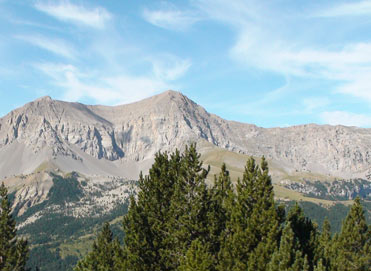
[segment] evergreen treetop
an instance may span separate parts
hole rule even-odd
[[[0,187],[0,197],[1,201],[0,205],[0,270],[5,271],[22,271],[26,270],[26,263],[28,256],[28,244],[26,240],[16,238],[17,231],[16,230],[16,223],[11,213],[11,208],[9,199],[8,195],[8,191],[3,182]]]
[[[359,197],[357,197],[354,202],[348,215],[343,222],[341,231],[334,242],[334,250],[333,269],[337,271],[354,270],[370,270],[371,266],[371,228],[366,222],[362,206]]]
[[[238,271],[325,271],[370,270],[370,228],[365,221],[360,200],[356,200],[343,224],[342,232],[331,238],[329,222],[326,220],[320,233],[318,226],[305,216],[302,208],[297,204],[285,215],[284,207],[276,205],[271,177],[269,175],[268,164],[263,156],[259,166],[252,157],[246,163],[244,174],[234,187],[225,164],[222,165],[219,175],[215,176],[213,185],[208,185],[206,179],[210,169],[204,167],[193,143],[182,153],[176,150],[173,154],[157,153],[154,163],[147,176],[140,175],[138,196],[130,199],[131,204],[122,224],[125,234],[123,247],[114,239],[106,224],[93,247],[93,251],[77,265],[80,270],[180,271],[223,271],[227,270]]]
[[[121,248],[118,239],[113,239],[113,235],[108,223],[106,222],[98,236],[96,241],[94,241],[92,250],[83,260],[79,261],[77,265],[74,270],[77,271],[111,271],[120,270],[121,257],[123,256]]]

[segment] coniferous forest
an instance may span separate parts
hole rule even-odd
[[[108,222],[104,224],[103,228],[97,237],[89,254],[78,262],[74,269],[78,271],[128,270],[133,271],[163,271],[244,270],[297,271],[301,270],[323,271],[371,270],[371,229],[365,218],[360,199],[356,199],[342,225],[340,232],[332,235],[330,223],[326,219],[320,231],[318,225],[305,216],[302,208],[297,204],[286,211],[286,207],[275,202],[273,188],[267,162],[263,157],[259,166],[252,157],[247,162],[243,176],[236,184],[232,184],[227,167],[223,165],[213,184],[206,183],[209,170],[204,168],[194,144],[185,149],[184,153],[158,153],[148,175],[140,176],[139,185],[140,191],[136,197],[132,196],[128,212],[123,221],[124,241],[114,237]],[[28,247],[26,240],[16,238],[15,222],[12,216],[6,188],[2,184],[1,189],[0,248],[0,270],[26,270]]]
[[[318,225],[305,216],[303,210],[297,204],[286,212],[285,207],[275,202],[273,188],[265,157],[258,166],[253,158],[248,159],[242,179],[238,180],[236,185],[232,184],[227,168],[224,164],[213,185],[208,185],[206,179],[210,169],[204,169],[195,145],[191,145],[182,153],[176,151],[172,154],[158,153],[148,176],[140,176],[139,185],[140,191],[137,198],[132,197],[128,213],[123,222],[124,241],[115,239],[107,222],[99,234],[89,254],[76,265],[75,271],[96,270],[168,271],[175,270],[184,271],[223,270],[244,271],[248,270],[293,271],[324,271],[371,270],[371,228],[366,222],[360,199],[356,199],[342,225],[341,231],[332,236],[330,223],[326,220],[321,231]]]

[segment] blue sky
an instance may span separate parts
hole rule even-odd
[[[257,124],[264,127],[285,126],[309,123],[330,124],[340,124],[352,126],[371,127],[371,1],[311,1],[283,0],[261,1],[240,0],[140,1],[122,0],[88,1],[0,0],[0,117],[13,109],[41,96],[48,95],[55,99],[94,104],[114,105],[132,102],[171,89],[180,91],[211,112],[227,119]]]

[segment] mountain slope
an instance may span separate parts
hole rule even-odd
[[[209,113],[203,108],[178,92],[168,91],[133,104],[110,107],[106,106],[94,106],[53,100],[49,97],[43,97],[11,112],[0,120],[0,177],[29,173],[46,161],[52,161],[64,171],[78,171],[85,174],[94,174],[133,177],[150,165],[154,155],[158,150],[169,151],[179,148],[190,142],[208,142],[216,146],[235,152],[256,156],[264,155],[273,162],[279,163],[286,172],[310,172],[343,178],[358,177],[367,178],[371,172],[371,129],[364,129],[353,127],[321,125],[312,124],[282,128],[261,128],[254,125],[228,121]]]
[[[262,128],[254,125],[228,121],[210,113],[179,92],[168,91],[135,103],[117,106],[85,105],[54,100],[49,97],[40,98],[17,109],[0,119],[0,177],[10,189],[20,234],[29,238],[32,248],[29,266],[38,266],[42,270],[71,270],[78,257],[85,254],[88,246],[93,240],[93,234],[104,221],[112,221],[115,229],[120,228],[120,222],[127,209],[129,196],[136,193],[136,180],[141,170],[146,172],[153,162],[154,154],[158,151],[173,151],[177,148],[181,149],[190,142],[196,142],[205,165],[211,165],[210,180],[219,172],[222,163],[226,163],[233,180],[242,175],[246,161],[250,155],[258,158],[265,154],[273,178],[276,198],[289,204],[293,200],[300,201],[320,225],[323,217],[328,216],[339,225],[348,208],[347,204],[357,195],[363,196],[368,219],[371,213],[370,203],[371,195],[370,168],[371,130],[352,127],[320,125],[313,124],[283,128]]]

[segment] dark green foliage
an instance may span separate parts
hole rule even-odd
[[[302,251],[300,249],[300,244],[298,240],[295,235],[294,231],[292,230],[293,226],[289,221],[283,230],[281,238],[280,243],[279,249],[274,252],[271,259],[267,269],[270,271],[302,271],[304,268],[304,259]]]
[[[99,263],[104,262],[109,270],[152,271],[184,271],[199,270],[222,271],[226,270],[239,271],[269,270],[274,271],[314,271],[370,270],[370,231],[363,214],[359,200],[356,201],[343,225],[341,233],[332,237],[330,224],[326,219],[322,224],[322,233],[315,223],[305,216],[302,208],[296,203],[285,216],[285,209],[275,203],[272,183],[267,163],[263,156],[260,166],[255,164],[255,160],[251,158],[247,162],[243,177],[233,188],[226,165],[223,165],[219,176],[215,176],[214,185],[208,186],[206,180],[209,170],[204,168],[194,145],[190,145],[182,155],[177,151],[170,155],[166,153],[158,153],[147,177],[140,176],[139,186],[140,190],[137,198],[132,197],[130,207],[123,223],[125,234],[123,245],[119,245],[118,241],[112,241],[112,234],[101,234],[93,246],[93,250],[86,258],[82,260],[76,270],[104,270],[97,267]],[[82,263],[86,263],[88,267],[82,268]]]
[[[323,224],[322,231],[319,235],[317,240],[317,244],[315,248],[315,253],[314,257],[313,262],[315,268],[313,269],[319,269],[330,270],[331,264],[331,259],[332,255],[331,252],[332,246],[331,248],[332,243],[331,228],[329,220],[326,218]]]
[[[230,219],[234,196],[233,193],[233,188],[230,177],[225,164],[223,164],[219,176],[215,176],[214,181],[214,186],[210,190],[211,198],[210,203],[210,207],[208,215],[209,240],[208,240],[210,251],[213,255],[217,255],[225,241],[226,236],[224,233],[227,224]],[[219,258],[217,257],[214,259],[216,260],[215,264],[219,266]]]
[[[74,257],[61,258],[58,251],[58,247],[63,243],[67,241],[73,241],[84,235],[94,231],[95,228],[100,226],[106,221],[110,221],[122,214],[127,212],[128,205],[120,206],[101,217],[79,218],[79,219],[61,214],[56,213],[43,216],[33,223],[26,226],[20,230],[20,233],[26,233],[30,235],[30,242],[36,246],[31,249],[30,254],[30,258],[27,264],[29,268],[39,267],[41,271],[58,270],[72,270],[72,266],[76,264],[78,259]],[[118,232],[116,228],[115,232],[117,232],[116,236],[123,238],[123,233],[121,229]]]
[[[62,260],[58,253],[54,252],[57,249],[53,246],[47,245],[42,246],[34,247],[30,252],[30,256],[28,261],[27,266],[30,270],[43,270],[47,271],[52,270],[72,270],[71,266],[75,266],[78,260],[76,256],[68,256]]]
[[[113,235],[108,223],[105,223],[101,232],[98,236],[96,240],[93,245],[93,249],[84,259],[79,262],[75,268],[75,271],[104,271],[108,270],[113,271],[118,269],[120,265],[119,263],[122,256],[122,251],[119,243],[117,239],[113,240]]]
[[[351,270],[370,270],[371,266],[371,229],[366,222],[360,200],[359,196],[355,201],[348,215],[344,221],[341,231],[334,242],[334,252],[332,265],[334,266],[334,270],[340,271]]]
[[[324,206],[311,202],[301,201],[297,204],[303,209],[305,215],[318,224],[321,229],[326,218],[328,219],[331,225],[331,233],[340,232],[342,223],[342,222],[346,217],[350,210],[350,206],[347,206],[343,204],[339,203],[329,206]],[[361,201],[361,205],[365,211],[364,215],[367,223],[370,224],[371,222],[371,202],[367,201]],[[291,201],[286,203],[286,208],[287,210],[294,206],[297,202]]]
[[[289,212],[287,216],[287,221],[290,225],[294,233],[295,238],[297,238],[299,246],[298,249],[302,251],[303,255],[307,256],[310,263],[310,267],[312,271],[313,266],[313,262],[315,258],[315,254],[317,246],[318,246],[317,241],[317,227],[309,218],[305,217],[303,210],[297,203]]]
[[[180,264],[178,268],[179,271],[206,271],[213,270],[214,263],[212,254],[209,253],[209,248],[198,239],[196,239],[191,243],[190,247],[187,251],[185,257],[181,259]]]
[[[140,176],[139,185],[140,190],[137,201],[132,196],[129,211],[124,220],[125,244],[125,251],[127,258],[125,262],[126,266],[129,270],[167,270],[171,264],[168,248],[172,240],[169,239],[168,230],[174,230],[167,227],[170,219],[171,204],[177,182],[182,170],[181,165],[182,158],[179,152],[175,152],[171,157],[166,153],[158,153],[155,158],[155,161],[147,177]]]
[[[82,190],[78,181],[77,180],[78,175],[76,173],[72,172],[70,177],[64,178],[58,175],[51,173],[53,178],[53,185],[49,192],[49,201],[55,204],[63,205],[67,202],[73,202],[77,201],[81,198],[82,194]]]
[[[226,237],[221,250],[219,258],[223,259],[220,263],[219,270],[259,270],[265,270],[269,258],[276,248],[278,239],[280,219],[274,201],[273,187],[268,172],[267,162],[263,159],[260,167],[255,164],[255,160],[251,158],[248,160],[242,180],[238,180],[236,188],[236,193],[233,197],[233,203],[231,207],[231,216],[227,224],[225,233]]]
[[[176,184],[173,196],[171,200],[170,217],[168,224],[168,233],[171,238],[169,240],[170,248],[170,256],[175,264],[179,266],[179,255],[185,255],[192,242],[197,239],[204,243],[215,242],[210,240],[210,232],[208,218],[211,211],[211,195],[205,181],[209,170],[204,169],[200,160],[200,156],[197,152],[194,144],[187,148],[182,156],[181,167],[181,173]]]
[[[11,211],[10,203],[8,197],[8,192],[3,182],[0,187],[0,197],[1,201],[0,212],[0,270],[5,271],[23,271],[27,269],[25,268],[28,255],[28,244],[26,240],[16,238],[17,231],[16,230],[16,223],[12,216]]]
[[[322,260],[320,260],[316,265],[314,268],[314,271],[325,271],[330,269],[326,269],[326,267],[324,265]]]
[[[140,190],[137,201],[132,197],[129,212],[124,221],[125,241],[124,251],[126,256],[125,265],[129,270],[173,270],[179,266],[180,260],[184,256],[193,240],[198,239],[202,242],[208,241],[210,234],[207,221],[211,203],[211,195],[205,183],[208,171],[203,168],[200,160],[200,156],[196,151],[195,145],[191,145],[182,155],[177,151],[170,156],[166,153],[160,153],[156,155],[155,162],[146,177],[140,177],[139,186]]]
[[[77,180],[77,175],[72,173],[70,177],[64,178],[58,175],[53,175],[53,187],[50,189],[47,200],[30,208],[21,216],[17,218],[17,222],[22,222],[37,212],[42,211],[43,215],[33,223],[28,224],[19,230],[19,234],[30,236],[29,240],[32,246],[29,259],[27,263],[27,267],[33,270],[37,267],[42,271],[59,270],[71,270],[76,264],[79,259],[75,256],[71,256],[61,257],[59,247],[65,243],[75,243],[80,237],[94,232],[97,228],[101,227],[105,221],[111,221],[119,216],[127,213],[128,205],[126,204],[119,205],[111,211],[100,216],[95,216],[83,218],[77,218],[58,212],[48,211],[48,207],[56,205],[64,206],[66,202],[77,202],[82,194],[82,190]],[[122,230],[117,230],[117,224],[114,228],[117,237],[123,238],[123,234]]]

